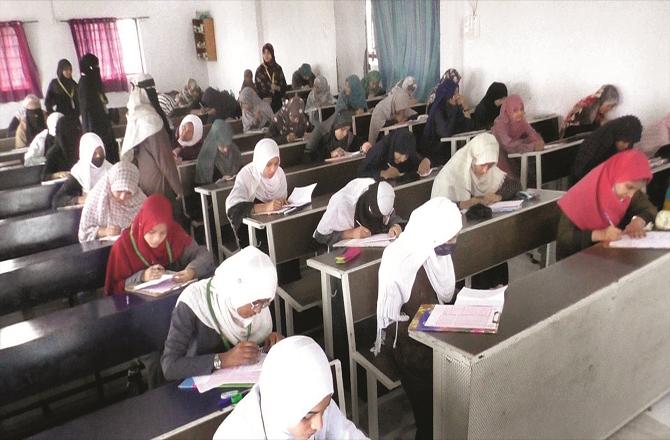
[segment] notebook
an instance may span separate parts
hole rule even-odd
[[[356,239],[350,239],[342,240],[334,244],[333,247],[385,247],[389,245],[396,237],[391,237],[386,233],[379,233],[366,238]]]
[[[263,363],[266,357],[266,353],[261,353],[258,362],[252,365],[245,365],[217,370],[211,374],[193,377],[193,383],[200,393],[206,392],[214,388],[243,388],[253,386],[259,379]]]
[[[295,187],[287,201],[288,203],[278,210],[262,213],[266,215],[279,214],[291,212],[298,208],[311,204],[312,200],[312,194],[317,184],[316,183],[303,187]]]
[[[493,213],[497,213],[512,212],[521,208],[524,200],[511,200],[509,201],[502,201],[494,203],[489,206]]]

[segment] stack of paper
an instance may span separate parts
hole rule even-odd
[[[136,285],[131,290],[135,292],[151,296],[157,297],[178,289],[195,281],[194,280],[181,284],[174,280],[174,276],[176,272],[170,271],[166,271],[160,278]]]
[[[236,386],[244,385],[251,386],[256,383],[259,379],[263,363],[266,357],[266,353],[261,353],[259,360],[256,364],[220,369],[209,375],[197,376],[193,377],[193,381],[200,394],[217,387]]]
[[[334,244],[333,247],[385,247],[389,245],[395,238],[388,235],[388,233],[379,233],[366,238],[356,239],[352,239],[342,240]]]
[[[338,161],[340,160],[349,159],[360,156],[363,154],[359,151],[355,151],[353,152],[345,152],[343,156],[335,157],[333,157],[325,159],[325,162],[329,163]]]
[[[670,249],[670,232],[656,231],[651,231],[646,233],[646,236],[641,238],[633,238],[625,234],[620,240],[609,242],[609,247],[622,248],[635,248],[658,249]]]
[[[502,201],[494,203],[488,206],[492,209],[492,213],[496,213],[511,212],[520,209],[524,201],[525,200],[511,200],[509,201]]]
[[[281,208],[280,209],[264,213],[267,215],[285,213],[293,210],[300,207],[311,204],[312,200],[312,195],[313,191],[317,184],[315,183],[304,187],[296,187],[292,192],[287,201],[288,203]]]
[[[504,304],[504,296],[507,286],[503,286],[499,288],[483,290],[465,287],[461,289],[457,295],[455,303],[457,305],[491,306],[496,308],[500,311],[502,311]]]

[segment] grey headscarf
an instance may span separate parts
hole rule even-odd
[[[196,169],[196,184],[206,184],[213,183],[214,166],[222,176],[231,176],[237,174],[241,165],[241,154],[239,149],[233,141],[234,132],[232,126],[227,122],[218,118],[214,122],[205,140],[197,158]],[[218,145],[228,145],[228,150],[226,156],[218,150]]]
[[[313,87],[307,98],[305,109],[305,112],[309,115],[310,121],[315,125],[317,121],[317,109],[321,107],[333,104],[335,100],[330,91],[330,88],[327,79],[321,75],[317,75],[314,81]]]

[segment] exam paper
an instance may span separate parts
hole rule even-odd
[[[341,160],[348,159],[360,156],[363,154],[359,151],[355,151],[353,152],[345,152],[343,156],[337,157],[333,157],[325,159],[324,162],[330,163],[331,162],[335,162]]]
[[[292,192],[287,201],[288,203],[281,208],[280,209],[264,213],[267,215],[283,213],[293,208],[297,208],[306,205],[310,204],[312,200],[312,194],[317,183],[316,183],[303,187],[296,187]]]
[[[609,247],[620,248],[666,249],[670,249],[670,232],[656,231],[647,232],[646,236],[641,238],[633,238],[625,234],[620,240],[609,242]]]
[[[494,203],[488,206],[492,209],[493,214],[494,213],[509,212],[514,211],[520,209],[524,201],[525,200],[511,200],[509,201],[502,201]]]
[[[356,239],[350,239],[342,240],[334,244],[333,247],[385,247],[389,245],[396,237],[391,237],[386,233],[379,233],[366,238]]]
[[[214,388],[226,385],[235,384],[254,384],[258,382],[262,367],[266,354],[261,352],[259,360],[256,364],[239,366],[230,368],[224,368],[216,371],[209,375],[196,376],[192,378],[196,387],[201,394]]]

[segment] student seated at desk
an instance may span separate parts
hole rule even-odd
[[[455,249],[457,235],[462,226],[461,213],[456,205],[444,197],[438,197],[430,200],[413,211],[404,233],[384,250],[378,274],[379,281],[377,307],[377,337],[374,348],[375,355],[381,351],[383,342],[391,350],[399,371],[402,385],[411,403],[417,429],[415,439],[432,439],[433,416],[432,361],[432,350],[408,336],[408,326],[421,304],[449,303],[455,292],[455,275],[451,255]],[[418,276],[425,279],[426,275],[437,297],[420,283],[416,282]]]
[[[128,227],[139,210],[146,197],[139,187],[139,170],[132,163],[121,161],[111,167],[105,176],[96,184],[88,195],[81,215],[78,236],[80,242],[92,241],[102,237],[119,235],[122,229]]]
[[[598,241],[617,241],[625,234],[635,238],[645,235],[645,225],[654,221],[657,211],[646,195],[640,190],[653,178],[647,157],[639,151],[630,150],[616,154],[592,170],[566,193],[557,203],[562,211],[558,224],[556,258],[560,260],[591,246]]]
[[[312,88],[315,80],[315,76],[312,70],[311,65],[307,63],[303,63],[298,70],[295,71],[292,75],[292,89],[296,90],[304,88]]]
[[[41,132],[47,128],[46,121],[46,113],[42,110],[39,98],[36,95],[30,94],[22,100],[22,107],[15,118],[18,122],[15,134],[15,148],[24,148],[30,145],[34,138]],[[9,125],[11,129],[12,124]]]
[[[617,118],[606,123],[587,136],[580,146],[571,169],[570,184],[574,185],[594,168],[617,153],[632,148],[633,145],[640,140],[642,131],[642,125],[637,117],[629,115]]]
[[[253,73],[250,69],[246,69],[244,72],[243,79],[243,83],[240,89],[240,93],[245,87],[250,87],[256,91],[255,86],[255,84],[253,78]]]
[[[46,154],[42,180],[47,180],[69,171],[74,166],[77,161],[77,151],[82,135],[82,129],[78,119],[66,116],[59,119],[56,126],[56,137],[53,145]]]
[[[407,76],[399,81],[394,85],[388,95],[394,95],[398,90],[404,90],[410,97],[411,103],[412,105],[416,103],[415,93],[418,87],[416,79],[412,76]]]
[[[224,420],[214,435],[214,440],[265,439],[279,439],[314,440],[337,439],[357,440],[367,438],[341,411],[332,399],[334,391],[332,375],[328,359],[319,345],[308,336],[292,336],[277,343],[270,351],[263,364],[259,381]]]
[[[286,101],[282,107],[275,115],[269,129],[269,136],[279,144],[284,144],[294,142],[300,139],[304,138],[305,134],[309,128],[309,122],[304,110],[304,101],[299,97],[294,95],[290,100]]]
[[[346,152],[353,152],[358,151],[367,152],[371,147],[370,142],[365,142],[351,132],[352,122],[352,112],[348,111],[342,111],[333,115],[321,123],[316,125],[310,136],[305,148],[305,162],[319,162],[329,158],[335,158],[344,156]]]
[[[229,368],[257,362],[260,353],[259,344],[268,349],[282,337],[272,331],[272,319],[268,307],[275,296],[277,285],[277,276],[275,268],[268,256],[254,247],[247,247],[224,261],[216,270],[212,278],[203,279],[187,287],[179,296],[172,317],[161,360],[164,375],[167,380],[176,380],[198,375],[205,375],[222,368]]]
[[[656,155],[662,147],[666,147],[670,145],[670,112],[666,116],[656,123],[643,129],[640,141],[635,144],[634,148],[643,152],[649,157],[652,157]]]
[[[107,173],[112,167],[111,163],[105,160],[104,142],[94,133],[86,133],[81,137],[79,145],[79,161],[77,161],[70,171],[70,175],[53,197],[52,202],[53,209],[69,205],[79,205],[84,204],[87,195],[93,188]]]
[[[367,103],[361,81],[358,76],[354,74],[346,78],[343,89],[339,94],[335,109],[335,113],[345,110],[351,111],[357,115],[366,112],[368,109]]]
[[[329,246],[343,239],[364,238],[374,234],[387,233],[391,237],[398,237],[403,230],[399,223],[403,220],[395,214],[394,209],[395,192],[388,182],[376,182],[371,178],[357,178],[350,182],[330,198],[327,208],[316,229],[313,236],[318,243]]]
[[[380,132],[384,126],[393,124],[406,122],[412,113],[414,113],[411,109],[411,104],[412,98],[404,88],[398,88],[395,92],[390,94],[379,102],[373,109],[369,129],[368,143],[374,144],[377,140]]]
[[[329,106],[335,103],[335,100],[330,91],[330,87],[326,78],[321,75],[317,75],[313,87],[306,100],[305,111],[308,115],[311,124],[316,125],[320,122],[318,114],[318,109],[321,107]]]
[[[173,145],[173,153],[177,162],[194,160],[197,158],[203,143],[203,124],[201,118],[195,115],[186,115],[180,123],[175,141]]]
[[[239,118],[241,115],[241,110],[239,104],[233,95],[226,90],[220,91],[209,86],[205,91],[201,100],[202,105],[208,109],[208,116],[207,123],[210,124],[219,119],[226,120],[230,118]]]
[[[500,114],[503,101],[508,94],[507,88],[505,84],[498,82],[493,82],[487,90],[485,95],[476,107],[472,116],[475,122],[475,128],[477,129],[490,130],[496,119]]]
[[[367,153],[360,166],[358,173],[359,177],[371,177],[377,180],[383,179],[384,180],[397,178],[407,173],[416,172],[420,174],[426,174],[430,169],[431,163],[428,158],[421,158],[416,150],[416,140],[413,134],[407,128],[403,127],[390,131],[389,135],[385,136],[372,147]]]
[[[563,133],[563,137],[570,137],[583,132],[594,131],[607,121],[607,113],[619,104],[619,91],[614,85],[603,85],[596,93],[595,93],[584,98],[577,103],[564,120],[562,128]]]
[[[125,228],[111,249],[106,271],[105,292],[108,295],[124,293],[128,289],[136,285],[159,278],[168,270],[177,272],[174,277],[177,282],[182,283],[212,275],[215,266],[212,254],[204,247],[198,245],[173,218],[171,204],[162,194],[154,194],[146,199],[129,228]]]
[[[229,180],[238,173],[241,164],[242,157],[238,147],[233,140],[233,129],[230,123],[222,120],[216,120],[212,125],[211,129],[197,158],[195,184],[203,185]]]
[[[240,93],[238,100],[241,106],[242,114],[243,131],[246,132],[252,130],[262,129],[270,124],[275,116],[272,109],[268,103],[260,99],[254,90],[248,87],[243,89]]]
[[[381,77],[380,72],[376,70],[372,70],[365,75],[362,81],[362,83],[365,93],[367,99],[385,95],[386,91],[381,85]]]
[[[498,166],[502,171],[519,176],[519,170],[511,164],[508,158],[508,154],[515,153],[521,153],[533,151],[541,151],[545,144],[540,134],[532,128],[525,118],[525,113],[523,100],[519,95],[513,94],[504,99],[500,113],[500,115],[496,118],[491,132],[496,138],[500,146],[500,152]]]
[[[457,70],[453,68],[447,69],[438,82],[431,90],[426,101],[427,107],[426,106],[428,115],[432,106],[435,101],[438,88],[444,84],[445,82],[450,81],[458,85],[459,85],[461,79],[461,75]]]
[[[49,115],[46,120],[47,128],[43,130],[35,136],[24,155],[24,166],[30,166],[42,164],[46,161],[46,155],[53,145],[55,140],[57,125],[60,118],[64,116],[62,113],[54,112]]]

